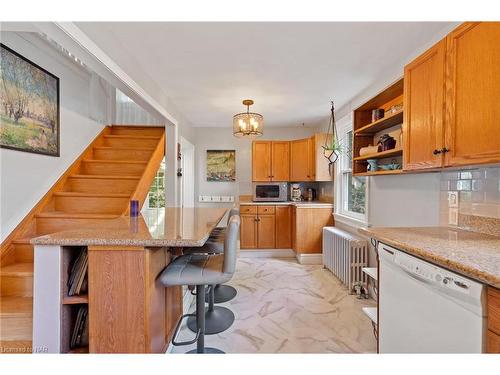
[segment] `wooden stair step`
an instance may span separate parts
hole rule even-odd
[[[33,255],[34,246],[30,242],[31,238],[19,238],[21,239],[16,239],[11,243],[14,247],[14,253],[15,261],[19,263],[33,262]]]
[[[30,297],[20,297],[14,296],[6,297],[0,296],[0,318],[13,317],[17,317],[21,316],[30,317],[33,315],[33,299]]]
[[[93,155],[94,159],[99,160],[131,160],[148,161],[155,148],[123,147],[118,147],[100,146],[93,148]]]
[[[111,179],[109,180],[116,179],[121,179],[125,180],[129,179],[134,180],[139,180],[141,176],[127,175],[102,175],[77,174],[69,176],[69,178],[84,179]]]
[[[93,175],[97,174],[108,175],[135,175],[140,176],[143,172],[147,165],[147,161],[116,160],[106,160],[84,159],[81,166],[81,174],[89,174]]]
[[[104,138],[115,139],[151,139],[158,140],[162,136],[148,135],[124,134],[119,134],[121,135],[113,134],[109,134],[104,136]]]
[[[1,277],[8,276],[25,277],[29,277],[33,275],[33,263],[29,263],[27,262],[25,263],[15,263],[10,265],[4,266],[0,268],[0,275]]]
[[[32,336],[33,297],[6,296],[2,296],[0,299],[0,340],[2,343],[12,341],[27,341],[31,340]]]
[[[47,212],[43,212],[36,215],[37,218],[52,218],[73,219],[71,218],[78,219],[113,219],[121,216],[120,215],[110,214],[99,214],[77,213],[69,213],[58,211],[51,211]]]
[[[114,214],[118,215],[123,213],[127,209],[129,202],[130,194],[118,193],[92,193],[70,192],[58,192],[53,194],[55,199],[54,204],[55,210],[70,213],[105,214]]]
[[[139,176],[107,175],[77,175],[73,175],[69,177],[65,188],[73,192],[92,193],[115,193],[132,194],[136,188],[140,178]]]
[[[0,346],[2,354],[25,354],[32,353],[32,343],[31,339],[29,340],[0,340]]]
[[[152,136],[125,135],[124,135],[105,135],[103,138],[104,142],[104,146],[116,147],[121,148],[131,147],[140,148],[145,148],[156,147],[162,137]]]
[[[11,296],[18,296],[31,297],[33,292],[33,262],[26,262],[24,263],[15,263],[1,267],[0,272],[0,294],[2,297]]]
[[[100,198],[129,198],[131,194],[121,193],[86,193],[69,191],[65,191],[63,192],[56,192],[55,191],[54,196],[61,197],[79,197]]]
[[[164,134],[165,128],[164,126],[159,127],[149,126],[133,126],[115,125],[111,125],[111,133],[115,135],[119,135],[138,134],[146,135],[161,136]]]

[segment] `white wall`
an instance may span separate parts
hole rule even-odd
[[[223,128],[200,127],[195,129],[195,148],[196,162],[195,162],[197,186],[195,192],[195,199],[198,200],[198,195],[234,195],[236,200],[239,195],[246,195],[251,194],[252,178],[251,164],[252,152],[251,147],[252,143],[252,139],[243,139],[234,137],[232,133],[232,128],[229,127]],[[208,182],[206,179],[206,151],[210,149],[221,150],[227,149],[229,150],[236,149],[236,182]],[[267,140],[289,140],[305,138],[315,133],[316,129],[312,128],[297,126],[298,127],[278,127],[274,128],[268,127],[264,129],[264,135],[258,139]],[[210,203],[196,203],[205,206],[210,205]]]
[[[4,149],[0,149],[0,163],[1,171],[0,191],[1,198],[0,202],[1,236],[2,240],[7,236],[79,155],[96,135],[102,130],[103,125],[89,119],[89,73],[79,68],[63,55],[61,55],[46,42],[31,34],[2,32],[0,36],[2,42],[17,52],[59,77],[60,81],[60,157],[52,157]]]

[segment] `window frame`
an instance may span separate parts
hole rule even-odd
[[[364,214],[354,212],[347,209],[348,203],[347,183],[350,173],[352,177],[352,162],[348,166],[349,160],[348,153],[342,152],[335,167],[335,182],[336,180],[335,187],[335,215],[336,219],[347,224],[359,226],[368,226],[369,190],[369,178],[365,176],[365,210]],[[337,122],[337,138],[341,143],[344,142],[344,145],[349,132],[353,132],[353,116],[352,112],[350,114],[345,116],[338,121]],[[352,144],[348,147],[352,148]]]

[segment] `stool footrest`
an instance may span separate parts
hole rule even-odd
[[[198,329],[196,335],[194,339],[189,341],[184,341],[178,342],[175,340],[181,327],[183,319],[191,317],[195,317],[196,319],[196,314],[185,314],[180,317],[180,318],[178,322],[174,331],[172,342],[172,345],[177,346],[181,346],[190,345],[196,343],[198,339],[201,334],[201,329]]]

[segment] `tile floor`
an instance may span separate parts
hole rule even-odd
[[[373,334],[371,321],[360,311],[362,306],[376,306],[373,300],[359,300],[354,296],[348,295],[347,290],[329,271],[317,265],[300,265],[293,259],[277,259],[245,258],[238,261],[236,274],[230,283],[239,291],[237,297],[224,305],[235,313],[236,319],[232,327],[226,331],[216,335],[206,336],[206,346],[216,347],[228,353],[374,353],[376,349],[376,341]],[[192,338],[193,334],[184,326],[178,339]],[[174,347],[173,353],[182,353],[194,347],[193,346]]]

